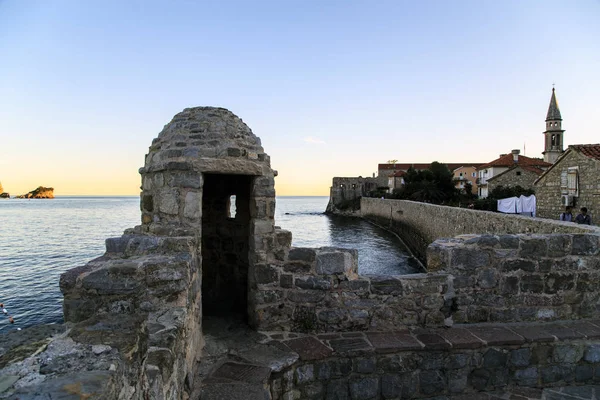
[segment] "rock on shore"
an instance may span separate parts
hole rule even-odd
[[[51,187],[46,187],[40,186],[34,190],[22,195],[18,196],[17,197],[17,198],[38,199],[53,199],[54,197],[53,190],[55,190]]]

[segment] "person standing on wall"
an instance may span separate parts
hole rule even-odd
[[[573,221],[572,208],[571,206],[567,206],[565,210],[565,212],[561,213],[559,218],[561,222],[562,221],[572,222]]]
[[[580,210],[580,214],[576,215],[575,222],[579,224],[584,224],[591,225],[591,216],[587,214],[587,208],[583,206]]]

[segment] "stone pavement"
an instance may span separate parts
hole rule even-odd
[[[443,400],[453,400],[600,399],[600,379],[600,328],[600,321],[571,321],[533,324],[466,325],[445,329],[420,329],[384,332],[350,332],[313,335],[287,332],[254,332],[240,322],[205,319],[204,329],[206,343],[191,399],[245,399],[249,400],[280,399],[350,399],[355,400],[417,398]]]

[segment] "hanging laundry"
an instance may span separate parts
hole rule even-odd
[[[499,199],[497,202],[497,208],[499,212],[506,213],[513,213],[511,214],[517,213],[517,208],[518,198],[516,197],[511,197],[509,198],[503,199]]]

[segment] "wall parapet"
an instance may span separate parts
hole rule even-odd
[[[595,234],[567,234],[521,235],[462,235],[455,238],[437,240],[427,248],[428,270],[443,272],[452,276],[455,295],[455,312],[451,315],[455,323],[507,322],[594,318],[598,316],[598,305],[600,301],[600,236]]]
[[[594,226],[578,225],[573,223],[477,210],[436,205],[426,203],[403,200],[392,200],[362,197],[361,202],[361,216],[393,231],[400,235],[409,247],[422,262],[426,259],[426,247],[438,238],[452,238],[458,235],[467,234],[519,234],[523,233],[540,234],[567,233],[584,233],[600,234],[600,228]]]

